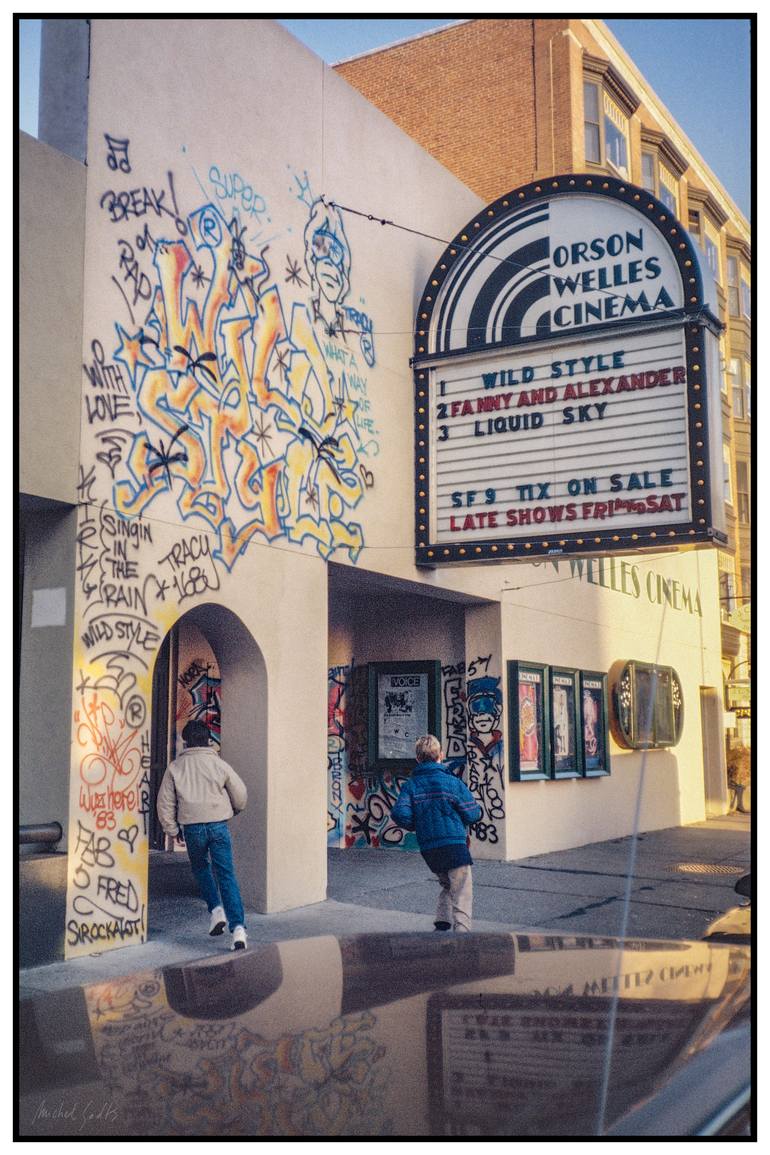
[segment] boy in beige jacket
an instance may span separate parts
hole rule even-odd
[[[228,820],[245,808],[247,797],[246,787],[241,779],[210,745],[208,727],[202,722],[194,720],[187,723],[182,732],[185,749],[166,769],[157,797],[157,812],[164,833],[186,844],[192,871],[211,915],[209,935],[222,935],[227,923],[232,934],[232,950],[244,949],[246,945],[243,905],[232,859],[232,849]]]

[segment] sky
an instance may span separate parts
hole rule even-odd
[[[606,24],[747,218],[751,216],[751,151],[750,120],[752,104],[750,64],[750,23],[748,19],[659,17],[642,19],[624,18],[606,19]],[[355,19],[283,19],[279,22],[329,64],[455,21],[451,18],[392,19],[370,17]],[[36,134],[40,20],[20,21],[20,127],[29,133]]]

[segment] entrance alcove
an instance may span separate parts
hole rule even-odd
[[[177,741],[177,692],[180,687],[178,655],[180,633],[195,631],[202,636],[213,657],[218,675],[217,698],[221,744],[220,753],[244,781],[248,791],[248,807],[230,823],[236,869],[245,907],[265,912],[267,906],[267,671],[259,645],[239,617],[226,607],[210,603],[193,608],[183,615],[167,634],[157,654],[153,677],[152,709],[150,846],[151,850],[150,895],[183,889],[183,893],[198,894],[183,851],[172,864],[170,855],[164,855],[165,841],[156,818],[155,803],[160,783],[169,760],[180,753],[183,745]],[[180,868],[186,872],[182,880]]]

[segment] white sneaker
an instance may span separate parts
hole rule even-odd
[[[237,925],[232,932],[232,943],[231,948],[233,951],[246,949],[247,941],[245,928],[241,925]]]
[[[222,906],[218,905],[211,913],[211,917],[209,933],[210,936],[217,936],[223,933],[227,923],[225,912]]]

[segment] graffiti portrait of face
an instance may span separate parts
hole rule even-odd
[[[343,271],[345,260],[345,248],[341,241],[327,229],[322,227],[313,232],[311,243],[311,259],[313,264],[315,277],[322,295],[332,304],[337,304],[344,294],[345,283]]]
[[[472,699],[469,705],[471,726],[478,734],[490,734],[495,728],[500,715],[499,707],[493,697],[485,695]]]

